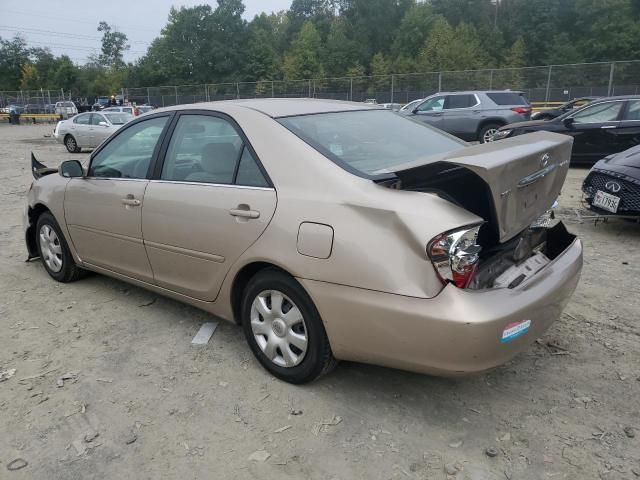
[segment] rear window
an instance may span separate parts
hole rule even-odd
[[[122,125],[130,121],[133,117],[132,115],[125,113],[114,112],[104,113],[104,114],[109,120],[112,124],[117,125]]]
[[[338,112],[279,118],[280,123],[328,158],[348,170],[355,170],[368,176],[382,174],[400,165],[418,160],[428,156],[465,148],[465,143],[433,128],[388,110]]]
[[[513,92],[500,92],[498,93],[495,92],[491,93],[486,94],[492,101],[498,105],[530,105],[527,99],[523,93]]]
[[[448,95],[445,100],[444,108],[448,109],[469,108],[476,105],[478,103],[476,99],[475,95],[469,94],[461,94],[459,95]]]

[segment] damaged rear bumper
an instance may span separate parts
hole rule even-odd
[[[449,284],[436,297],[429,299],[409,297],[303,279],[298,279],[311,295],[323,319],[334,354],[337,358],[432,374],[449,376],[481,371],[503,364],[525,349],[557,319],[577,286],[582,268],[582,242],[576,238],[565,250],[533,277],[513,289],[461,290]]]

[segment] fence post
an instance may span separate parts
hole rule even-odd
[[[240,95],[239,82],[236,82],[236,89],[237,99],[240,99]]]
[[[493,88],[493,82],[494,70],[492,69],[490,70],[490,74],[489,89],[492,90]]]
[[[612,96],[612,92],[614,76],[615,66],[615,61],[611,63],[610,71],[608,88],[608,92],[607,96]]]
[[[311,98],[311,81],[309,78],[308,83],[308,98]]]
[[[151,88],[147,87],[147,104],[150,105],[151,105],[150,98],[150,89]]]
[[[550,102],[549,101],[550,95],[550,85],[552,73],[552,69],[553,65],[550,65],[549,67],[547,83],[546,87],[545,102],[546,103]]]
[[[438,93],[442,91],[442,72],[439,72],[438,75]]]
[[[350,80],[350,87],[349,100],[352,101],[353,101],[353,77],[351,77]]]
[[[178,97],[177,86],[174,86],[175,98],[175,105],[178,105]]]
[[[275,97],[274,92],[274,82],[272,79],[271,84],[271,95],[273,99]]]
[[[391,77],[391,88],[390,103],[393,103],[394,101],[394,95],[395,79],[395,75],[392,74]]]

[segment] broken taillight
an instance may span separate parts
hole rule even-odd
[[[476,225],[441,234],[432,239],[427,248],[427,252],[439,277],[444,283],[451,282],[460,288],[466,288],[472,280],[478,265],[481,246],[476,244],[480,226]]]

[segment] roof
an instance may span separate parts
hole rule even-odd
[[[227,109],[224,107],[240,107],[255,110],[273,118],[300,115],[305,115],[321,113],[378,109],[382,108],[376,105],[354,102],[304,98],[267,98],[265,99],[249,99],[231,100],[180,105],[161,109],[162,110],[193,109],[210,110]]]

